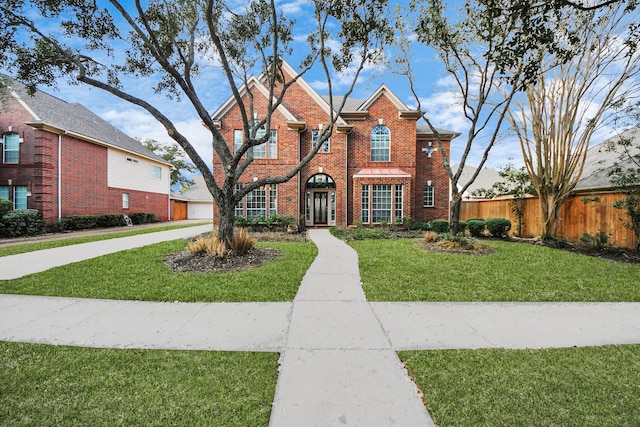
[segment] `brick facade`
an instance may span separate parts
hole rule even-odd
[[[18,164],[8,164],[3,161],[0,165],[0,187],[8,187],[9,199],[13,198],[16,187],[27,187],[27,208],[39,210],[46,221],[50,223],[62,216],[94,214],[107,214],[143,211],[156,213],[159,220],[167,220],[169,202],[167,194],[112,188],[108,187],[108,152],[111,148],[68,135],[64,130],[43,124],[39,129],[27,124],[36,121],[33,115],[19,102],[12,97],[8,97],[7,102],[0,107],[0,135],[16,133],[21,137]],[[130,209],[122,210],[122,192],[130,193]]]
[[[352,224],[362,219],[362,185],[388,184],[393,189],[402,188],[402,208],[395,209],[397,200],[392,200],[390,222],[399,214],[420,221],[426,221],[438,218],[449,218],[449,180],[442,163],[442,155],[437,150],[429,158],[424,150],[430,142],[435,147],[435,137],[418,133],[416,121],[420,115],[409,110],[384,85],[367,100],[360,102],[357,110],[345,108],[339,124],[333,128],[327,153],[320,150],[310,162],[289,182],[278,185],[277,214],[291,214],[307,226]],[[277,133],[278,156],[272,159],[254,159],[239,181],[246,184],[256,178],[284,175],[312,150],[312,133],[326,128],[329,119],[326,102],[303,81],[299,80],[288,89],[282,107],[273,114],[271,126]],[[234,130],[243,130],[239,106],[231,98],[212,116],[219,125],[219,130],[233,152]],[[388,161],[372,161],[371,148],[372,129],[379,125],[386,126],[390,135],[390,153]],[[253,86],[254,106],[258,119],[265,118],[259,114],[266,111],[266,98]],[[424,188],[430,180],[434,193],[434,207],[423,207]],[[214,154],[213,165],[214,174],[219,183],[223,179],[221,161]],[[310,182],[324,174],[334,182],[324,187]],[[451,139],[458,135],[449,131],[444,134],[443,147],[448,153]],[[290,77],[295,72],[285,63],[283,71]],[[298,126],[288,126],[294,121]],[[370,202],[368,209],[374,209]],[[254,85],[261,84],[255,79]]]

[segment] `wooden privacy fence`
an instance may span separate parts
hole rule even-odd
[[[625,197],[622,193],[603,192],[600,193],[577,194],[569,197],[562,207],[558,237],[567,239],[572,242],[578,242],[585,232],[591,235],[597,235],[601,232],[605,232],[609,238],[609,243],[613,246],[623,248],[635,248],[636,238],[632,230],[625,228],[623,221],[628,219],[624,211],[614,208],[614,202]],[[466,200],[462,202],[460,220],[476,217],[485,219],[492,218],[507,218],[511,220],[512,224],[511,234],[515,234],[517,227],[516,216],[512,213],[511,199],[479,199],[475,200]],[[541,235],[541,227],[539,201],[538,197],[531,197],[524,200],[524,214],[522,230],[522,237],[533,237]]]

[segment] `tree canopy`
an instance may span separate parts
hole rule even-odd
[[[302,31],[308,34],[305,53],[298,67],[299,74],[288,79],[282,71],[282,58],[291,55],[295,29],[299,24],[278,7],[275,0],[251,0],[235,8],[231,2],[220,0],[156,0],[128,2],[117,0],[11,0],[0,3],[0,65],[6,67],[33,90],[40,85],[54,85],[61,78],[100,89],[144,109],[163,125],[169,135],[187,154],[202,175],[220,211],[219,235],[226,243],[233,240],[233,207],[249,192],[266,184],[282,183],[292,178],[319,150],[314,150],[295,167],[280,176],[264,177],[240,188],[235,185],[252,160],[252,156],[244,156],[251,148],[265,143],[270,135],[258,132],[261,128],[270,126],[271,116],[293,83],[314,66],[321,68],[327,81],[329,94],[332,100],[332,77],[349,69],[353,78],[344,98],[350,94],[363,68],[380,59],[381,50],[391,35],[391,26],[386,18],[387,0],[345,0],[337,2],[314,0],[305,5],[309,12]],[[171,100],[185,100],[210,133],[214,153],[222,162],[225,178],[216,180],[210,168],[211,161],[200,156],[187,136],[181,133],[166,110],[167,101],[154,101],[142,89],[153,77],[153,90]],[[227,87],[241,110],[245,139],[239,150],[233,152],[216,127],[202,95],[212,87],[203,78],[218,72],[215,85]],[[249,77],[259,74],[269,93],[266,110],[260,112],[260,121],[253,121],[254,106]],[[329,107],[326,132],[321,135],[318,147],[328,138],[343,105]]]

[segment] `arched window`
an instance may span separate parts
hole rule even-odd
[[[386,126],[378,125],[373,128],[371,135],[371,161],[375,161],[386,162],[390,161],[390,131]]]

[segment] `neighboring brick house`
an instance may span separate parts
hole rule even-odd
[[[236,208],[236,215],[267,217],[270,213],[291,214],[307,226],[346,225],[361,222],[365,224],[390,223],[401,217],[410,217],[417,222],[449,217],[449,178],[443,166],[441,153],[436,150],[436,139],[426,124],[418,124],[419,112],[408,108],[386,85],[382,85],[366,100],[348,99],[328,141],[296,177],[285,183],[256,190],[245,197]],[[294,167],[312,149],[314,142],[328,121],[329,103],[300,78],[288,89],[283,102],[272,115],[270,141],[262,146],[254,147],[254,160],[241,177],[241,185],[262,177],[283,175]],[[228,142],[231,149],[242,143],[242,123],[238,105],[232,96],[212,116],[222,135]],[[249,79],[249,85],[254,97],[254,109],[257,119],[263,119],[268,91],[259,78]],[[450,141],[460,134],[444,130],[438,130],[443,139],[443,147],[449,153]],[[214,155],[213,168],[217,180],[222,180],[220,160]],[[295,75],[295,71],[285,62],[282,70],[290,77]],[[342,99],[336,97],[335,105]]]
[[[0,166],[0,198],[12,200],[16,209],[38,209],[48,223],[64,216],[92,214],[106,214],[140,212],[154,212],[159,220],[168,220],[169,214],[170,172],[172,165],[76,102],[69,103],[40,91],[31,96],[27,94],[25,86],[11,79],[9,91],[0,102],[0,133],[2,137],[2,162]]]

